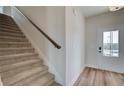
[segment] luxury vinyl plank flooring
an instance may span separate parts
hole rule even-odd
[[[75,84],[73,85],[78,86],[124,86],[124,74],[120,73],[113,72],[104,70],[97,69],[88,67],[86,67],[79,77]]]

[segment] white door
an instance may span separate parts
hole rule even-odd
[[[120,72],[124,72],[122,71],[121,70],[121,63],[124,67],[124,58],[123,60],[124,54],[124,25],[119,25],[121,26],[112,26],[105,28],[107,27],[103,28],[99,28],[97,32],[97,55],[98,53],[97,58],[97,62],[98,68],[114,71]]]

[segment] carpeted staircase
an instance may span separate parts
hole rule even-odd
[[[54,80],[54,75],[48,72],[48,67],[44,65],[43,66],[43,61],[40,57],[39,59],[38,53],[36,53],[34,48],[32,47],[30,42],[29,42],[25,36],[21,31],[14,21],[11,17],[3,14],[0,14],[0,74],[1,80],[2,85],[9,86],[7,85],[14,86],[24,86],[36,86],[43,85],[41,86],[50,85],[59,85]]]

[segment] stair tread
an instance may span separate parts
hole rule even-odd
[[[0,57],[1,55],[4,56],[16,54],[27,53],[34,53],[35,52],[34,49],[26,49],[20,50],[22,49],[18,50],[20,49],[16,50],[7,50],[9,49],[6,50],[2,49],[4,50],[0,50]]]
[[[29,77],[24,78],[24,79],[19,81],[12,85],[16,86],[20,86],[28,84],[28,83],[34,81],[32,80],[36,80],[38,77],[42,76],[48,72],[46,69],[45,71],[39,72]]]
[[[7,29],[0,29],[1,32],[5,32],[18,34],[24,34],[20,31],[16,31]]]
[[[0,35],[7,35],[20,36],[26,36],[24,34],[20,33],[16,33],[8,31],[0,31]]]
[[[19,28],[18,30],[6,28],[0,28],[0,30],[7,30],[15,32],[21,32],[21,30]]]
[[[27,77],[37,73],[38,72],[42,71],[47,70],[47,67],[45,66],[36,66],[38,67],[33,67],[29,69],[22,71],[13,75],[7,76],[9,77],[5,76],[3,77],[5,78],[2,77],[3,73],[2,73],[1,77],[3,81],[4,84],[10,85],[23,79]],[[16,70],[18,70],[17,68]],[[14,73],[13,71],[12,73]],[[8,74],[7,72],[6,74]],[[14,71],[15,71],[15,70],[14,69]]]
[[[18,34],[6,33],[1,33],[0,31],[0,35],[3,36],[9,37],[22,38],[27,38],[23,35]]]
[[[0,25],[5,25],[11,27],[19,27],[16,25],[12,24],[0,23]]]
[[[15,21],[11,18],[4,17],[0,17],[0,22],[9,23],[15,24]]]
[[[23,50],[21,51],[28,50],[33,50],[35,49],[31,47],[27,48],[28,47],[20,48],[15,48],[11,47],[13,48],[10,47],[8,48],[0,48],[0,52],[6,52],[10,51],[15,52],[15,51],[19,51]]]
[[[7,29],[0,29],[0,32],[5,32],[18,34],[24,34],[20,31],[16,31]]]
[[[10,64],[5,64],[0,66],[0,72],[8,71],[9,70],[19,67],[29,65],[33,63],[43,62],[41,61],[43,60],[36,59],[32,59],[34,60],[29,60],[18,62],[19,63],[14,62]]]
[[[10,43],[14,42],[12,43],[17,42],[15,43],[20,42],[25,43],[29,43],[27,39],[21,39],[17,38],[19,39],[11,38],[1,38],[0,36],[0,42],[4,42],[3,41],[6,43],[7,41],[7,43],[12,42]]]
[[[0,67],[1,65],[12,64],[16,62],[20,62],[30,60],[28,61],[36,59],[40,59],[37,55],[38,54],[27,54],[29,55],[17,56],[13,58],[13,57],[5,59],[0,59]],[[42,60],[43,59],[41,59],[41,60]]]
[[[27,41],[27,43],[23,42],[25,43],[19,42],[21,43],[16,43],[12,42],[14,43],[10,42],[8,43],[4,42],[0,42],[0,48],[12,48],[10,47],[15,48],[27,48],[25,47],[30,48],[32,47],[30,42],[29,44]]]
[[[1,77],[4,79],[8,78],[6,79],[13,77],[11,76],[16,76],[14,75],[21,73],[19,72],[27,71],[31,69],[39,67],[44,67],[42,65],[44,64],[40,63],[32,63],[32,64],[25,66],[21,66],[18,68],[17,68],[3,72],[1,72]]]
[[[13,50],[11,51],[18,50],[26,50],[35,49],[31,47],[29,48],[9,48],[11,47],[4,49],[5,48],[0,48],[0,51],[10,51]]]
[[[49,85],[52,86],[63,86],[55,81],[51,84]]]
[[[0,54],[4,54],[8,55],[8,53],[20,53],[23,52],[21,53],[26,52],[35,52],[34,48],[30,47],[28,48],[0,48]]]
[[[19,45],[20,43],[20,45],[24,44],[28,45],[26,44],[30,44],[31,46],[31,43],[27,42],[0,42],[0,45],[4,45],[2,44],[9,45]]]
[[[4,27],[14,28],[19,29],[19,27],[15,26],[16,27],[10,26],[8,26],[4,24],[5,25],[1,24],[0,25],[1,28]]]
[[[40,86],[47,85],[48,82],[51,82],[49,81],[54,79],[54,75],[50,73],[47,73],[47,74],[37,78],[31,82],[30,82],[27,84],[25,85],[34,86]]]
[[[28,40],[26,39],[20,39],[8,38],[1,38],[0,36],[0,42],[4,42],[3,41],[8,43],[9,42],[28,42]]]
[[[0,22],[3,23],[9,24],[16,25],[14,21],[13,23],[13,20],[10,20],[0,19]]]
[[[18,37],[6,36],[0,36],[0,38],[4,38],[11,39],[25,39],[26,40],[28,38],[24,37]]]
[[[36,53],[19,53],[21,54],[16,54],[4,56],[1,55],[0,57],[0,61],[2,59],[14,57],[20,56],[24,56],[32,54],[38,54]]]
[[[20,31],[20,29],[16,27],[12,27],[4,25],[0,25],[1,29],[7,29],[11,30]]]

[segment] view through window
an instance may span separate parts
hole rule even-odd
[[[108,56],[115,57],[119,57],[119,31],[117,30],[115,31],[107,31],[103,32],[103,56]]]

